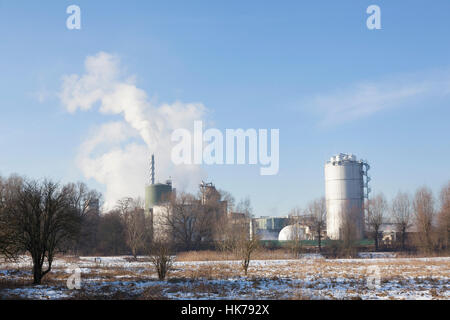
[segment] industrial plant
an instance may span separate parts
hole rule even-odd
[[[368,209],[368,202],[370,191],[369,183],[370,179],[368,173],[370,166],[366,160],[358,160],[355,155],[341,153],[331,157],[324,165],[325,187],[326,215],[325,227],[321,234],[322,239],[340,240],[344,238],[346,230],[344,225],[350,221],[355,227],[355,239],[360,240],[365,237],[365,216]],[[318,235],[311,228],[314,218],[305,214],[295,216],[290,215],[273,217],[267,216],[253,217],[249,227],[263,240],[270,240],[287,241],[296,239],[305,240],[316,240]],[[163,183],[155,181],[155,158],[153,154],[151,160],[150,183],[145,186],[145,213],[151,217],[154,233],[165,234],[161,219],[167,212],[167,204],[177,194],[170,179]],[[212,205],[218,208],[217,219],[222,216],[240,216],[239,212],[231,212],[226,201],[221,201],[221,196],[212,182],[203,182],[199,185],[201,194],[199,205],[203,206]]]
[[[358,159],[354,154],[339,153],[324,163],[324,177],[325,187],[323,227],[319,231],[314,226],[317,222],[315,217],[310,213],[306,212],[289,213],[283,216],[269,216],[251,217],[249,222],[245,222],[248,226],[250,234],[257,234],[260,240],[279,242],[297,240],[318,240],[320,232],[320,240],[343,240],[352,232],[352,240],[358,241],[368,238],[369,232],[365,222],[368,214],[370,189],[369,183],[371,179],[368,173],[370,166],[366,160]],[[168,234],[167,215],[173,214],[169,210],[170,202],[178,196],[170,178],[164,182],[155,182],[155,158],[152,154],[149,183],[145,187],[145,214],[151,218],[152,234],[160,237]],[[197,210],[208,212],[209,218],[218,221],[224,217],[232,218],[236,225],[242,224],[246,217],[243,212],[234,212],[212,182],[202,182],[199,186],[200,196],[191,202],[187,202],[181,205]],[[381,241],[395,241],[397,237],[395,224],[391,222],[384,222],[379,228]],[[213,238],[201,236],[205,241]],[[351,231],[349,225],[353,226]]]

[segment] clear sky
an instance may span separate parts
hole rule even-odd
[[[70,101],[61,98],[68,76],[75,75],[79,79],[96,73],[85,63],[102,52],[121,70],[121,77],[109,79],[107,85],[130,82],[145,93],[149,104],[155,104],[155,112],[165,104],[184,103],[176,113],[186,120],[196,116],[185,117],[186,104],[195,102],[206,108],[200,117],[219,129],[233,128],[280,129],[280,171],[276,176],[259,176],[259,166],[203,166],[201,176],[238,197],[251,197],[255,215],[285,215],[293,207],[324,195],[324,162],[338,152],[353,153],[371,163],[372,191],[383,191],[389,199],[399,190],[413,192],[425,183],[436,192],[450,179],[450,0],[422,1],[233,1],[34,1],[0,0],[0,174],[20,173],[35,178],[49,177],[63,182],[78,180],[109,194],[110,200],[125,190],[133,195],[143,189],[147,172],[140,173],[147,160],[141,151],[142,136],[127,136],[129,143],[121,140],[119,131],[113,145],[102,141],[84,163],[81,148],[98,136],[105,123],[126,123],[122,112],[99,110],[101,102],[92,100],[84,110],[80,104],[70,110]],[[81,7],[81,30],[68,30],[66,9],[71,3]],[[381,9],[381,30],[368,30],[366,7],[376,3]],[[159,175],[179,177],[183,174],[168,167]],[[162,123],[167,126],[166,134],[175,126],[173,118],[167,117]],[[114,162],[114,155],[130,160],[129,165]],[[190,178],[197,183],[194,173]]]

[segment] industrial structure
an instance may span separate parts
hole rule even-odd
[[[294,223],[296,224],[289,225],[283,228],[280,232],[278,238],[279,241],[292,241],[307,240],[311,240],[311,232],[309,227],[305,225],[302,225],[298,223]]]
[[[214,204],[220,201],[221,197],[220,193],[217,190],[212,182],[207,183],[207,182],[202,181],[202,182],[199,187],[200,187],[201,197],[201,202],[203,205],[210,204]]]
[[[355,155],[339,153],[326,162],[324,170],[325,176],[326,222],[326,234],[324,231],[321,237],[336,240],[344,240],[351,231],[353,240],[359,240],[364,238],[365,232],[364,218],[367,210],[367,205],[370,191],[368,171],[370,167],[366,160],[357,160]],[[249,227],[251,234],[256,234],[263,240],[291,240],[295,238],[301,240],[313,240],[317,237],[313,232],[314,216],[302,215],[300,216],[272,217],[265,216],[251,219],[251,223]],[[168,232],[163,226],[164,217],[172,214],[169,203],[175,196],[175,190],[172,186],[172,181],[168,180],[164,183],[155,183],[155,159],[153,154],[151,160],[150,183],[145,188],[145,212],[151,216],[154,233],[158,231],[164,234]],[[211,182],[201,182],[200,187],[200,199],[185,205],[194,205],[213,216],[214,221],[220,221],[221,217],[227,216],[233,220],[242,221],[246,218],[242,213],[228,212],[228,201],[223,201],[220,193]]]
[[[155,159],[153,154],[151,158],[150,183],[145,186],[145,211],[151,219],[152,231],[152,238],[161,240],[170,238],[171,228],[174,227],[171,223],[176,223],[176,219],[170,219],[176,214],[184,211],[188,212],[193,210],[197,210],[206,213],[216,221],[220,221],[220,218],[228,214],[228,202],[221,200],[221,195],[212,182],[207,183],[203,181],[200,185],[200,191],[201,195],[200,200],[192,199],[182,203],[174,202],[176,195],[176,190],[172,186],[172,181],[168,180],[164,183],[155,183]]]
[[[289,217],[277,217],[261,216],[261,217],[253,219],[254,229],[255,227],[255,233],[263,240],[277,240],[280,232],[283,228],[287,226],[289,222]]]
[[[145,190],[145,212],[150,213],[153,207],[163,204],[165,202],[169,201],[171,196],[175,193],[175,189],[172,188],[172,184],[171,180],[168,180],[164,183],[155,183],[155,162],[154,155],[152,155],[151,162],[151,169],[150,184],[146,185]]]
[[[331,239],[336,240],[340,240],[347,236],[345,233],[354,232],[353,236],[354,240],[363,239],[364,235],[364,219],[366,207],[364,199],[368,199],[370,191],[368,184],[370,180],[368,173],[370,167],[366,161],[362,160],[357,160],[356,156],[349,154],[344,154],[340,153],[325,163],[325,182],[326,204],[327,217],[326,221],[327,229],[327,236]]]

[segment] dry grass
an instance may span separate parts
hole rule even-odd
[[[176,257],[176,261],[216,261],[233,260],[237,259],[235,257],[232,253],[226,252],[206,250],[204,251],[190,251],[178,253]]]
[[[450,254],[449,250],[448,252],[444,251],[427,253],[418,251],[419,252],[396,252],[396,257],[401,258],[421,258],[440,257],[448,257]]]
[[[273,258],[281,261],[255,261],[250,265],[248,277],[244,277],[241,265],[238,261],[223,261],[231,258],[218,259],[218,253],[203,251],[182,253],[165,283],[158,281],[154,268],[143,260],[138,263],[128,263],[108,265],[95,264],[85,260],[71,261],[75,264],[79,264],[83,271],[81,275],[82,290],[68,291],[65,284],[70,274],[65,271],[66,267],[59,263],[43,280],[43,287],[48,287],[71,295],[71,299],[150,299],[228,297],[232,294],[233,299],[245,299],[249,298],[262,299],[295,299],[302,300],[319,298],[326,299],[358,299],[370,297],[388,299],[392,297],[389,290],[393,290],[403,298],[408,298],[411,291],[414,296],[423,296],[434,299],[448,299],[448,284],[450,265],[450,259],[356,259],[352,260],[300,259],[284,260],[279,258],[285,251],[270,251]],[[9,271],[0,276],[0,298],[19,298],[20,290],[2,296],[2,288],[5,293],[14,288],[31,288],[31,269],[16,270],[13,266],[7,266]],[[367,278],[372,274],[368,271],[370,266],[375,266],[379,269],[382,290],[376,291],[367,288]],[[201,257],[209,262],[189,262],[187,259],[198,261]],[[262,250],[257,254],[268,254]]]
[[[30,280],[28,279],[16,279],[0,278],[0,292],[5,289],[12,289],[17,288],[26,287],[30,285]]]
[[[238,260],[235,255],[231,252],[214,251],[210,250],[205,250],[203,251],[192,251],[182,252],[177,254],[176,261],[215,261]],[[287,250],[281,249],[271,250],[263,249],[257,249],[252,255],[252,260],[268,260],[291,259],[295,257]]]
[[[165,300],[168,299],[164,296],[163,291],[163,287],[158,285],[156,285],[144,289],[144,291],[139,295],[138,300]]]

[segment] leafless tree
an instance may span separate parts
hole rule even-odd
[[[6,179],[5,179],[0,176],[0,255],[4,256],[8,259],[15,260],[17,256],[23,249],[22,245],[16,240],[16,229],[9,219],[13,205],[23,184],[23,178],[17,175],[13,175]]]
[[[236,207],[236,210],[243,215],[242,220],[238,223],[234,225],[235,231],[233,234],[234,238],[233,237],[232,244],[233,250],[237,258],[241,260],[241,264],[245,275],[249,274],[248,273],[248,268],[251,260],[251,256],[258,247],[259,243],[259,238],[254,231],[252,227],[252,209],[249,197],[244,199],[240,201]]]
[[[412,223],[412,211],[411,198],[407,193],[403,193],[399,192],[393,200],[391,209],[392,215],[393,220],[397,227],[397,231],[401,234],[401,247],[404,251],[406,247],[406,243],[407,231],[411,227]]]
[[[241,260],[241,264],[245,275],[249,274],[248,273],[248,269],[251,259],[253,252],[258,248],[259,242],[259,237],[255,234],[251,237],[244,232],[240,232],[241,236],[236,239],[235,246],[235,252],[238,258]]]
[[[24,180],[22,184],[17,186],[13,196],[2,213],[2,225],[6,225],[9,234],[7,238],[13,240],[8,250],[13,257],[23,251],[30,252],[33,264],[33,284],[40,284],[43,277],[51,271],[54,255],[69,241],[75,239],[79,231],[81,223],[81,214],[73,204],[75,196],[70,186],[60,186],[56,183],[46,180],[41,183],[30,180]],[[44,262],[48,264],[44,270]]]
[[[220,216],[215,225],[215,231],[214,240],[218,249],[223,253],[230,253],[233,251],[234,241],[236,239],[240,229],[235,227],[243,223],[246,224],[246,220],[241,217],[236,217],[236,214],[231,212],[228,214]]]
[[[379,247],[379,242],[380,226],[384,223],[385,219],[385,215],[388,207],[387,201],[384,196],[385,195],[381,194],[376,195],[373,199],[369,200],[369,209],[367,219],[367,224],[371,231],[372,232],[375,244],[375,250],[378,251]]]
[[[172,244],[168,241],[163,241],[159,236],[156,240],[151,243],[150,248],[149,254],[150,260],[154,267],[158,275],[158,279],[161,281],[165,280],[166,277],[172,268],[175,257],[172,254]]]
[[[223,190],[218,190],[219,193],[222,201],[226,201],[228,209],[228,211],[234,211],[235,207],[235,199],[233,195],[227,191]]]
[[[186,249],[192,249],[198,237],[198,232],[200,223],[200,216],[201,209],[198,200],[193,195],[186,193],[181,193],[176,196],[174,196],[165,204],[161,208],[161,212],[158,213],[156,218],[154,213],[154,217],[155,229],[164,230],[168,233],[163,236]],[[159,234],[163,234],[160,231]]]
[[[215,202],[210,202],[197,206],[197,214],[198,216],[196,220],[197,223],[195,227],[196,231],[195,241],[195,245],[199,245],[201,243],[212,243],[214,240],[217,233],[218,223],[224,217],[226,217],[226,209],[224,211],[220,201]]]
[[[81,252],[90,254],[97,244],[97,237],[98,225],[100,218],[100,211],[102,195],[95,190],[90,190],[87,185],[81,182],[76,183],[70,183],[66,186],[73,195],[72,200],[72,204],[78,211],[81,217],[81,223],[80,232],[75,242],[70,245],[75,253]]]
[[[115,208],[122,216],[125,215],[126,212],[129,211],[130,207],[132,206],[133,198],[129,197],[125,197],[117,201]]]
[[[228,253],[232,251],[233,247],[233,239],[235,239],[235,235],[236,231],[235,225],[236,225],[242,222],[238,212],[236,214],[235,199],[230,193],[226,191],[220,190],[221,198],[222,200],[227,202],[227,211],[220,214],[216,220],[213,225],[213,239],[215,242],[217,248],[224,253]]]
[[[121,213],[117,210],[112,210],[101,215],[99,221],[98,225],[98,229],[97,244],[96,249],[103,254],[111,254],[113,255],[124,254],[130,251],[126,244],[126,232],[125,227]]]
[[[139,251],[145,249],[145,245],[148,238],[147,236],[150,231],[148,228],[148,225],[144,210],[143,201],[139,198],[135,199],[129,198],[124,198],[119,200],[117,204],[117,209],[121,212],[124,223],[125,228],[126,240],[127,245],[130,247],[133,257],[136,259]]]
[[[347,255],[352,255],[355,253],[354,250],[356,246],[356,241],[358,237],[358,229],[359,227],[357,223],[358,219],[359,212],[359,208],[350,205],[349,201],[348,203],[344,204],[345,211],[343,211],[341,217],[342,223],[340,233],[340,237],[342,244],[343,253]]]
[[[440,210],[438,216],[438,236],[439,244],[440,248],[444,250],[449,248],[450,228],[450,182],[448,182],[442,189],[440,193]]]
[[[297,206],[290,211],[289,216],[289,224],[291,231],[290,237],[287,242],[290,250],[294,258],[299,258],[302,251],[302,230],[300,224],[301,219],[303,214],[302,209]]]
[[[433,250],[434,246],[434,223],[435,215],[434,200],[432,192],[427,187],[423,187],[418,189],[415,195],[413,204],[415,217],[415,221],[417,230],[417,240],[419,248],[422,248],[424,252],[429,252]]]
[[[322,234],[326,227],[326,201],[324,197],[321,198],[314,201],[309,204],[306,210],[307,215],[311,216],[312,220],[311,221],[311,229],[314,235],[318,241],[319,253],[321,250],[321,246]]]

